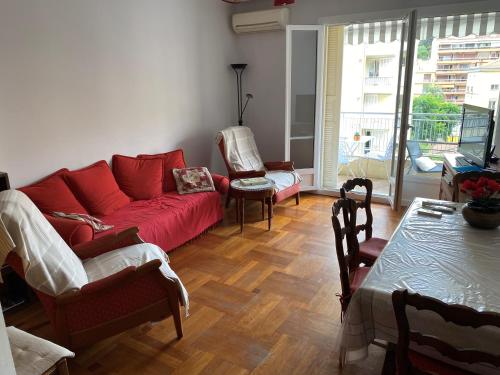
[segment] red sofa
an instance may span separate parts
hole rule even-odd
[[[139,235],[144,241],[158,245],[167,252],[178,247],[199,235],[222,220],[223,212],[220,196],[228,191],[229,180],[223,176],[212,174],[216,191],[181,195],[177,193],[171,169],[186,167],[182,149],[166,153],[154,155],[140,155],[134,158],[117,155],[113,156],[112,169],[103,161],[76,171],[62,169],[33,184],[20,188],[40,209],[65,241],[72,247],[99,237],[133,227],[139,228]],[[52,211],[89,214],[100,218],[105,224],[114,225],[113,229],[96,234],[91,226],[85,223],[69,219],[52,217]]]

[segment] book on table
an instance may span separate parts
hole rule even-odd
[[[269,182],[268,181],[266,178],[262,177],[256,177],[254,178],[246,178],[240,179],[241,185],[244,186],[254,186],[265,185]]]

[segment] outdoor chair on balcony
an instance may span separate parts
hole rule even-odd
[[[413,170],[417,173],[438,173],[442,172],[443,164],[442,162],[434,162],[429,158],[424,156],[420,147],[420,141],[408,140],[407,143],[407,149],[409,157],[411,161],[411,168],[408,169],[407,174],[408,174]]]
[[[362,159],[366,159],[366,168],[363,172],[364,176],[367,177],[368,168],[368,164],[370,160],[378,161],[383,163],[385,170],[387,179],[389,180],[390,174],[390,169],[387,162],[392,160],[393,150],[393,136],[389,137],[389,141],[385,152],[375,151],[371,151],[361,156]]]
[[[352,177],[356,177],[356,175],[353,170],[351,164],[352,161],[356,160],[356,158],[350,155],[348,151],[347,139],[342,137],[339,140],[338,163],[338,167],[337,174],[340,174],[341,169],[345,168],[350,174]]]

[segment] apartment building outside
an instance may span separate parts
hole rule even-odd
[[[469,72],[466,89],[465,102],[476,106],[487,107],[496,111],[499,103],[500,89],[500,59],[484,65]]]
[[[441,88],[445,97],[446,101],[458,104],[463,104],[465,100],[468,74],[473,70],[499,59],[500,57],[500,35],[484,35],[486,36],[450,37],[442,39],[435,39],[433,43],[437,45],[437,54],[435,80],[434,84]]]
[[[400,42],[370,44],[345,45],[343,54],[344,78],[342,88],[342,95],[341,112],[393,112],[395,107],[397,87],[397,78]]]

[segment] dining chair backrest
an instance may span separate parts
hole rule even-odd
[[[398,340],[396,352],[396,356],[398,371],[398,375],[406,375],[415,374],[415,372],[409,358],[409,347],[411,343],[428,347],[434,348],[444,356],[454,361],[471,364],[480,363],[486,363],[500,368],[500,355],[492,354],[472,349],[459,349],[445,342],[434,336],[426,335],[410,329],[408,318],[406,312],[406,307],[410,306],[414,308],[418,311],[427,310],[435,313],[442,317],[444,321],[453,323],[458,326],[477,328],[484,326],[489,326],[500,328],[500,314],[488,312],[479,312],[463,305],[449,305],[430,297],[422,296],[418,294],[410,294],[407,290],[393,291],[392,297],[393,307],[397,322],[398,332]]]
[[[350,295],[350,273],[359,267],[359,244],[357,240],[355,232],[356,222],[356,202],[348,198],[340,198],[333,204],[332,211],[332,225],[334,230],[336,251],[339,265],[340,277],[342,292],[342,296],[346,297]],[[342,211],[344,226],[340,223],[339,216]],[[344,248],[344,239],[347,246],[347,253]]]
[[[406,144],[408,153],[412,164],[413,169],[418,172],[419,170],[418,165],[417,167],[416,161],[419,157],[423,156],[423,154],[420,147],[420,143],[417,141],[412,140],[408,140]]]
[[[373,222],[373,215],[371,209],[371,201],[373,189],[373,184],[370,179],[360,178],[354,178],[356,179],[347,180],[342,186],[340,193],[342,198],[347,198],[347,193],[353,190],[358,186],[360,187],[364,187],[366,191],[364,200],[356,202],[356,209],[364,209],[366,213],[366,220],[365,224],[355,225],[356,235],[361,231],[365,231],[365,239],[368,240],[372,237],[373,230],[372,226]]]

